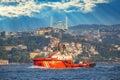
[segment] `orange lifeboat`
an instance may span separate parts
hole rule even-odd
[[[74,64],[72,60],[59,60],[56,58],[51,58],[51,56],[52,56],[57,53],[53,53],[52,55],[48,56],[48,58],[35,58],[33,61],[35,66],[38,66],[48,68],[62,69],[71,68],[76,68],[80,67],[91,68],[96,66],[97,65],[93,62],[86,62],[75,64]]]

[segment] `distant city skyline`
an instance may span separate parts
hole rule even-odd
[[[68,19],[68,26],[73,26],[81,24],[104,24],[109,25],[116,24],[120,24],[120,11],[119,7],[120,3],[120,0],[1,0],[0,3],[0,31],[14,31],[31,30],[38,29],[42,27],[49,27],[50,25],[50,21],[51,15],[53,18],[53,24],[54,24],[59,21],[63,21],[65,24],[65,19],[67,15]]]

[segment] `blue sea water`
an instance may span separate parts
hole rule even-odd
[[[67,69],[48,69],[38,68],[30,64],[23,64],[21,65],[10,65],[0,66],[0,80],[120,80],[120,65],[118,64],[97,64],[97,66],[93,68],[83,68]]]

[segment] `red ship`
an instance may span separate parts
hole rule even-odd
[[[47,68],[60,69],[72,68],[76,68],[81,67],[90,68],[95,67],[96,64],[93,62],[84,62],[76,64],[74,64],[72,60],[60,60],[56,58],[52,58],[53,55],[57,53],[54,53],[50,55],[49,54],[48,58],[35,58],[33,61],[35,66],[38,66]]]

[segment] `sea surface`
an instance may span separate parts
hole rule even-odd
[[[36,67],[31,64],[19,64],[17,65],[10,65],[0,66],[0,80],[120,80],[120,65],[118,64],[97,64],[96,67],[92,68],[83,68],[67,69],[47,69]]]

